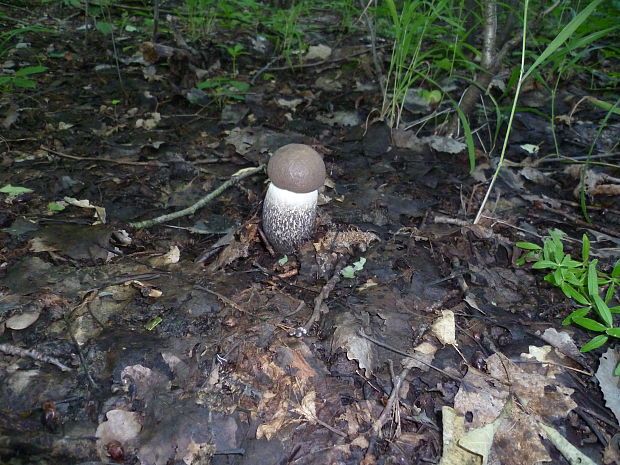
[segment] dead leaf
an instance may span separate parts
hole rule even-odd
[[[102,460],[107,462],[109,458],[105,447],[112,441],[117,441],[126,447],[126,443],[135,439],[142,429],[142,419],[139,412],[131,412],[117,409],[106,412],[106,420],[98,425],[95,435],[97,438],[97,448],[99,455]]]
[[[342,348],[346,351],[348,360],[356,360],[360,368],[365,370],[367,377],[372,374],[374,366],[374,357],[372,344],[369,340],[360,336],[358,332],[361,326],[351,313],[346,312],[339,315],[336,319],[336,327],[332,339],[332,351],[336,351],[338,348]]]
[[[380,239],[375,233],[356,230],[351,230],[349,231],[329,231],[317,242],[313,244],[316,251],[327,251],[341,253],[349,252],[355,245],[362,252],[366,251],[370,244],[374,241],[379,241]]]
[[[317,45],[309,46],[306,54],[304,57],[304,61],[319,60],[326,60],[332,54],[332,50],[329,46],[322,44]]]
[[[451,344],[452,345],[456,345],[456,340],[455,323],[454,312],[450,310],[442,310],[442,316],[435,320],[431,328],[434,334],[443,345]]]
[[[317,419],[316,412],[316,391],[310,391],[306,394],[305,394],[299,406],[292,410],[297,413],[303,417],[307,421],[312,424],[315,424]]]
[[[40,312],[26,312],[14,315],[7,319],[5,323],[7,328],[14,330],[22,330],[27,328],[37,321],[40,315]]]
[[[68,197],[64,197],[64,199],[68,204],[76,206],[80,208],[90,209],[94,209],[96,217],[98,218],[101,224],[105,224],[107,215],[105,208],[93,205],[92,205],[88,199],[84,199],[80,200],[74,198]]]
[[[424,341],[413,349],[412,357],[403,359],[402,363],[404,368],[416,368],[425,372],[429,370],[435,354],[439,347],[429,341]]]
[[[614,375],[614,370],[620,361],[617,350],[610,347],[601,357],[599,367],[596,373],[596,377],[599,382],[600,388],[603,393],[606,402],[606,406],[613,412],[618,422],[620,422],[620,377]]]
[[[249,254],[249,242],[241,243],[235,239],[221,251],[216,260],[208,266],[208,272],[214,272],[225,266],[229,265],[240,258],[246,258]]]
[[[180,258],[180,251],[178,246],[171,246],[169,250],[166,254],[149,259],[149,264],[153,267],[164,267],[171,264],[175,264],[179,262]]]
[[[576,361],[583,360],[584,356],[579,350],[569,333],[564,331],[558,331],[554,328],[549,328],[541,335],[541,339],[558,349],[560,352]]]

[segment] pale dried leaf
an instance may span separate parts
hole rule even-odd
[[[350,313],[345,313],[339,316],[337,326],[332,339],[332,351],[342,348],[346,351],[348,360],[356,360],[360,368],[365,370],[367,376],[371,376],[374,366],[374,357],[372,344],[368,339],[361,337],[358,333],[360,325]]]
[[[565,331],[558,331],[554,328],[549,328],[542,333],[541,339],[558,349],[563,354],[575,360],[583,360],[583,355],[579,350],[569,333]]]
[[[22,330],[27,328],[37,321],[41,313],[37,311],[35,312],[27,312],[19,314],[14,315],[7,319],[5,323],[7,328],[14,330]]]
[[[317,60],[326,60],[332,54],[332,50],[329,46],[322,44],[317,45],[309,46],[306,54],[304,57],[304,61]]]
[[[439,341],[444,345],[451,344],[456,346],[456,338],[455,323],[454,312],[450,310],[442,310],[442,316],[436,319],[432,326],[432,331]]]
[[[617,349],[609,348],[601,357],[599,367],[596,373],[596,377],[599,382],[600,388],[603,393],[606,402],[606,406],[613,412],[618,422],[620,422],[620,377],[614,375],[614,371],[620,360]]]

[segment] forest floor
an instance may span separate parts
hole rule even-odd
[[[591,239],[590,253],[607,272],[618,258],[620,213],[614,167],[598,165],[588,186],[590,224],[583,220],[579,204],[580,167],[549,154],[554,140],[547,113],[551,96],[534,84],[526,87],[520,104],[539,111],[517,112],[504,167],[479,224],[472,224],[496,165],[479,150],[473,173],[461,143],[436,135],[429,123],[395,131],[371,117],[382,101],[365,35],[337,38],[329,31],[330,14],[316,16],[315,55],[288,65],[259,52],[259,39],[240,28],[218,42],[243,43],[247,53],[236,58],[210,42],[196,49],[171,33],[162,34],[163,49],[136,33],[122,31],[113,50],[110,37],[84,27],[84,18],[52,4],[29,10],[7,9],[4,13],[56,31],[28,35],[28,44],[9,50],[2,66],[45,65],[36,89],[18,90],[2,97],[3,129],[0,144],[0,185],[28,188],[0,193],[0,462],[9,464],[102,463],[252,465],[259,464],[500,464],[569,463],[568,454],[581,452],[597,463],[620,463],[617,378],[611,376],[619,355],[607,347],[580,354],[594,333],[561,323],[575,308],[562,292],[543,280],[544,272],[515,264],[523,252],[514,245],[521,240],[541,244],[551,228],[565,231],[564,251],[581,258],[583,233]],[[320,197],[317,231],[312,240],[286,258],[273,253],[260,232],[261,203],[268,185],[265,170],[240,171],[265,165],[271,152],[288,143],[311,144],[324,158],[329,176]],[[600,110],[573,107],[586,92],[577,80],[559,91],[556,132],[564,156],[581,157],[596,138],[596,154],[610,151],[620,138],[620,125],[614,116],[597,139]],[[142,229],[129,225],[190,206],[235,176],[243,178],[192,214]],[[436,109],[421,102],[405,116],[413,122]],[[217,84],[199,91],[195,85],[208,79]],[[237,75],[216,79],[235,66]],[[561,444],[554,431],[574,445]],[[492,128],[481,129],[483,140]]]

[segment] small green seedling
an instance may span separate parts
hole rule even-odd
[[[49,202],[47,206],[48,210],[55,212],[62,211],[66,208],[62,203],[56,202]]]
[[[441,92],[437,89],[429,91],[430,90],[422,89],[419,94],[429,105],[434,105],[438,104],[441,100],[442,96]]]
[[[240,44],[236,44],[233,46],[220,45],[225,49],[232,58],[233,70],[233,76],[237,76],[238,72],[237,67],[237,58],[241,55],[248,54],[244,50],[244,46]]]
[[[163,321],[163,319],[162,318],[158,316],[149,321],[145,326],[145,328],[149,331],[151,331]]]
[[[566,234],[557,229],[549,230],[550,236],[543,241],[543,246],[528,242],[518,242],[516,246],[528,251],[517,262],[518,266],[534,259],[532,269],[545,269],[550,271],[543,279],[561,289],[565,295],[580,306],[563,320],[563,325],[576,324],[586,329],[600,333],[583,346],[580,350],[586,352],[602,346],[609,341],[610,337],[620,338],[620,328],[614,324],[613,315],[620,313],[620,305],[610,307],[611,302],[615,298],[616,290],[620,285],[620,260],[618,260],[609,275],[597,269],[598,259],[590,260],[590,242],[587,235],[583,234],[581,257],[581,261],[573,259],[570,254],[565,253],[562,239]],[[593,311],[593,318],[586,317]],[[600,297],[603,292],[605,297]],[[620,365],[616,370],[620,370]]]
[[[354,265],[349,265],[342,269],[341,273],[344,278],[351,279],[355,279],[355,273],[363,269],[366,262],[366,258],[362,257],[357,261],[352,264]]]
[[[11,75],[4,76],[0,76],[0,89],[6,91],[15,88],[30,88],[28,89],[36,88],[36,81],[31,78],[30,76],[46,71],[48,68],[44,66],[29,66],[20,69]]]
[[[285,265],[288,261],[288,259],[287,255],[284,255],[283,257],[278,260],[278,264],[281,266]]]
[[[105,21],[96,21],[95,24],[95,28],[100,32],[105,35],[110,35],[114,31],[114,27],[112,23]]]
[[[0,188],[0,193],[7,194],[10,196],[15,197],[22,194],[28,193],[32,193],[34,191],[33,190],[25,187],[17,186],[13,186],[10,184],[8,184]]]
[[[208,91],[210,96],[221,106],[222,106],[229,101],[245,101],[245,95],[251,86],[247,82],[232,80],[226,77],[217,77],[197,83],[196,88],[203,90]]]

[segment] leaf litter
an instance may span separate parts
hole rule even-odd
[[[501,194],[491,202],[480,226],[465,221],[482,194],[459,153],[466,149],[461,140],[364,122],[379,94],[363,68],[321,69],[320,62],[367,54],[367,49],[318,45],[308,49],[306,74],[288,72],[257,82],[243,104],[225,104],[193,85],[220,74],[226,56],[208,48],[202,54],[178,41],[169,45],[144,42],[138,55],[122,57],[127,88],[120,89],[114,67],[84,68],[85,59],[98,64],[107,53],[105,44],[78,45],[53,69],[66,79],[48,98],[49,111],[10,108],[3,120],[13,143],[2,155],[0,227],[0,370],[5,381],[0,388],[0,457],[26,464],[48,456],[48,463],[103,461],[149,464],[374,463],[567,463],[592,457],[609,464],[617,460],[617,376],[610,375],[618,358],[612,348],[605,352],[593,383],[597,356],[576,351],[589,336],[578,328],[552,333],[571,309],[561,294],[514,265],[518,254],[514,242],[542,234],[548,226],[563,222],[576,238],[585,226],[566,217],[582,173],[574,167],[564,173],[544,169],[543,153],[523,153],[522,147],[544,147],[541,122],[533,116],[521,117],[525,130],[517,131],[512,166],[503,174]],[[258,168],[276,148],[294,142],[320,147],[328,166],[331,190],[323,195],[316,237],[287,261],[270,254],[257,222],[266,179],[258,170],[204,207],[167,225],[132,230],[127,224],[184,207],[244,169]],[[586,193],[604,204],[593,212],[596,247],[612,258],[617,239],[617,180],[602,168],[585,174]],[[491,165],[480,159],[476,179],[488,179]],[[243,56],[243,67],[263,65],[257,57]],[[580,124],[576,137],[588,141],[592,132]],[[212,227],[214,218],[226,218],[225,228]],[[80,87],[79,104],[68,107]]]

